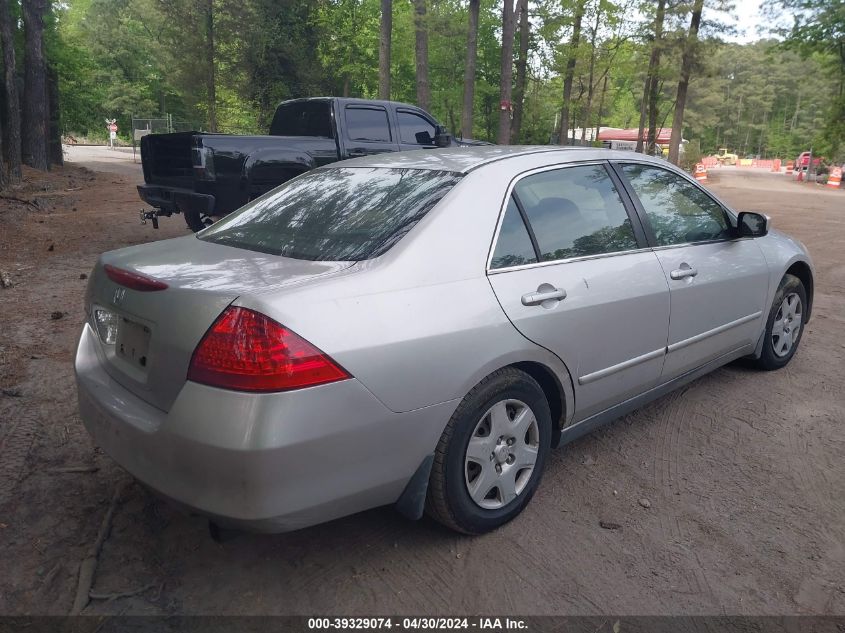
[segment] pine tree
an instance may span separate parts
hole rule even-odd
[[[391,68],[392,24],[392,0],[381,0],[380,34],[379,51],[379,99],[390,100]]]
[[[25,33],[24,102],[22,139],[22,159],[24,163],[36,169],[44,171],[48,169],[47,140],[47,108],[46,67],[44,58],[43,17],[46,10],[46,0],[23,0],[22,4]]]
[[[21,177],[21,120],[20,103],[17,82],[16,58],[13,35],[13,24],[9,6],[9,0],[0,0],[0,40],[2,47],[4,73],[2,87],[4,94],[4,106],[2,131],[3,137],[3,151],[0,155],[0,162],[4,162],[7,176],[7,183],[14,183],[19,181]]]
[[[464,78],[463,99],[461,123],[461,135],[471,137],[473,133],[474,95],[477,55],[478,33],[480,0],[469,0],[467,42]]]

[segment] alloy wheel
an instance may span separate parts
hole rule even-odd
[[[773,351],[777,357],[782,358],[788,355],[797,341],[801,331],[802,323],[802,301],[797,293],[790,293],[783,300],[779,308],[772,326],[771,338]]]

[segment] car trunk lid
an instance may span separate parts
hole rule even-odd
[[[100,258],[91,277],[86,304],[90,322],[96,331],[96,311],[114,314],[117,331],[115,344],[99,343],[106,370],[121,385],[148,403],[165,411],[169,409],[185,382],[190,361],[195,348],[205,333],[225,308],[240,296],[258,294],[333,274],[349,267],[353,263],[297,260],[207,242],[189,236],[106,253]],[[154,290],[132,289],[115,271],[125,271],[167,284],[166,289]],[[105,266],[111,267],[111,277]]]

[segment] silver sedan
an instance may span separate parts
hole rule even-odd
[[[334,164],[299,176],[198,234],[105,253],[91,276],[86,299],[87,315],[75,361],[81,417],[95,441],[125,469],[156,492],[223,525],[265,531],[292,530],[389,503],[412,519],[427,514],[455,530],[476,535],[498,527],[521,513],[539,485],[549,451],[724,364],[744,357],[766,371],[785,366],[795,354],[813,305],[813,268],[804,245],[771,229],[764,215],[735,212],[681,171],[663,161],[632,153],[543,147],[482,147],[380,155]]]

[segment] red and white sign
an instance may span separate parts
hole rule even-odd
[[[108,127],[109,131],[112,132],[116,132],[118,129],[117,125],[115,123],[111,123]]]

